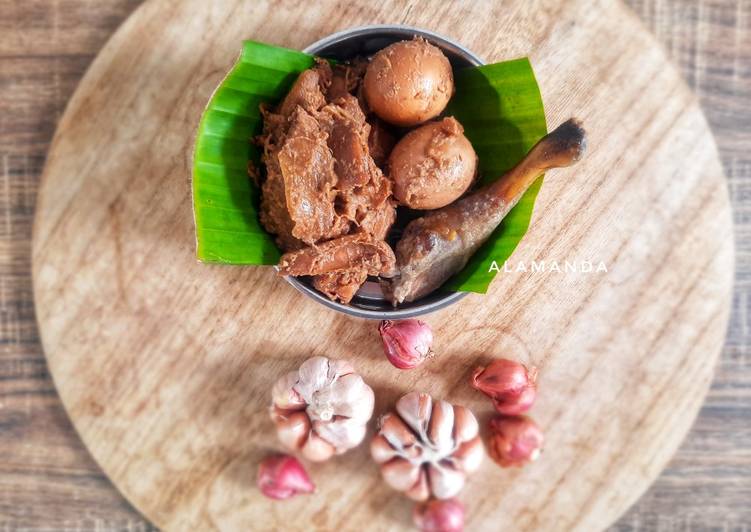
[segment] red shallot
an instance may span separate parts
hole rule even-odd
[[[503,467],[519,467],[535,460],[540,456],[544,438],[541,430],[533,420],[526,416],[496,416],[489,421],[488,453],[494,461]]]
[[[306,494],[315,492],[315,486],[309,477],[302,464],[294,457],[280,454],[267,457],[259,465],[257,484],[262,493],[269,498],[280,500],[287,499],[299,494]]]
[[[490,397],[497,412],[506,415],[519,415],[530,409],[536,398],[536,385],[537,369],[533,367],[528,368],[521,364],[507,359],[497,359],[486,367],[478,367],[472,375],[471,382],[472,386]]]
[[[432,354],[431,348],[433,340],[432,330],[428,324],[415,319],[408,319],[399,321],[383,320],[379,326],[379,330],[383,343],[385,355],[394,366],[400,369],[411,369],[416,367]]]
[[[464,507],[456,498],[442,500],[432,499],[425,503],[421,503],[416,505],[413,511],[413,521],[417,528],[422,532],[462,532],[464,523]]]

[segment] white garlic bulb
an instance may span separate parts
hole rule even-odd
[[[426,393],[412,392],[400,398],[396,405],[396,412],[388,413],[381,418],[379,432],[371,443],[371,453],[374,460],[380,465],[383,478],[393,488],[404,493],[413,500],[424,501],[431,497],[444,500],[453,497],[463,488],[467,475],[478,469],[484,456],[484,450],[479,434],[478,422],[470,410],[464,407],[452,405],[444,401],[434,401]]]
[[[372,416],[374,405],[374,393],[348,362],[318,356],[306,360],[298,370],[289,373],[278,380],[272,388],[271,418],[276,423],[278,436],[283,445],[291,450],[300,452],[302,456],[312,461],[325,461],[335,454],[341,454],[361,443],[366,433],[366,425]]]

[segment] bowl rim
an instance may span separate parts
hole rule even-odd
[[[324,37],[305,47],[302,51],[309,54],[316,54],[322,49],[353,38],[380,34],[386,32],[401,33],[421,36],[443,49],[463,58],[475,66],[480,66],[486,64],[478,55],[458,43],[447,37],[431,31],[406,25],[392,24],[377,24],[373,25],[359,26],[339,31]],[[300,292],[321,304],[333,310],[350,316],[373,320],[392,319],[405,319],[425,315],[443,309],[467,296],[470,292],[451,292],[437,300],[403,309],[396,308],[392,310],[376,310],[347,305],[331,300],[313,288],[291,276],[284,276],[285,280]]]
[[[322,38],[309,45],[302,50],[303,53],[314,54],[318,52],[321,48],[333,45],[349,38],[363,36],[385,31],[394,31],[404,33],[410,33],[427,38],[441,45],[441,47],[464,57],[477,66],[485,65],[485,61],[472,51],[460,44],[445,36],[432,31],[407,25],[395,24],[375,24],[373,25],[358,26],[336,32]]]

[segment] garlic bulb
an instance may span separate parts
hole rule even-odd
[[[318,356],[306,360],[298,370],[289,373],[278,380],[272,388],[271,418],[276,424],[279,439],[288,449],[299,452],[307,459],[313,461],[325,461],[335,454],[341,454],[361,443],[366,433],[366,424],[371,418],[374,406],[374,393],[348,362]]]
[[[452,405],[444,401],[434,401],[426,393],[412,392],[400,398],[396,405],[396,411],[384,415],[380,421],[380,430],[371,443],[371,453],[374,460],[380,465],[383,478],[393,488],[404,493],[413,500],[424,501],[431,497],[444,500],[454,496],[463,488],[467,475],[478,469],[484,456],[484,450],[478,432],[478,423],[471,411],[464,407]]]

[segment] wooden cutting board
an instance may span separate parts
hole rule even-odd
[[[39,196],[33,248],[33,268],[37,314],[49,366],[65,406],[88,448],[123,494],[158,527],[177,530],[408,530],[412,505],[384,485],[364,446],[328,463],[309,467],[319,487],[318,494],[277,504],[262,498],[253,485],[257,461],[278,446],[266,411],[273,380],[313,354],[351,358],[377,394],[376,413],[382,413],[404,392],[417,388],[470,407],[486,420],[489,406],[466,382],[476,364],[501,355],[541,366],[540,397],[531,414],[547,432],[546,453],[532,467],[505,471],[488,462],[460,496],[469,509],[467,530],[595,530],[609,525],[650,485],[681,442],[704,398],[727,327],[733,268],[733,244],[729,201],[713,138],[692,94],[633,14],[616,1],[567,0],[482,2],[347,2],[150,0],[135,12],[102,51],[69,104],[51,148]],[[341,316],[303,297],[267,268],[208,266],[195,261],[190,186],[190,161],[194,131],[206,100],[234,60],[245,37],[298,49],[334,31],[370,23],[402,23],[437,31],[466,45],[490,62],[529,55],[538,75],[551,127],[574,114],[583,120],[590,134],[590,152],[576,168],[549,173],[537,203],[531,229],[510,262],[511,270],[535,261],[603,261],[608,272],[517,272],[500,274],[486,296],[473,295],[427,319],[436,330],[438,357],[419,370],[399,373],[382,359],[375,323]]]

